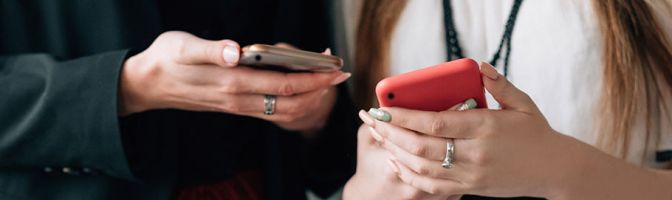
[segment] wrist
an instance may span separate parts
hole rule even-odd
[[[120,75],[120,79],[118,95],[118,114],[121,116],[126,116],[131,114],[148,110],[150,103],[147,103],[146,99],[143,94],[143,93],[146,88],[143,84],[143,82],[151,82],[151,80],[147,80],[146,75],[142,73],[144,70],[142,69],[144,65],[141,58],[141,53],[128,58],[123,64]]]
[[[356,189],[360,188],[357,186],[357,174],[356,174],[352,176],[345,185],[343,189],[342,198],[344,200],[363,199],[362,197],[361,199],[361,192]],[[359,197],[358,195],[359,193]]]
[[[571,137],[557,132],[550,135],[550,145],[551,153],[548,158],[551,160],[547,169],[551,169],[547,173],[549,176],[546,183],[543,187],[542,196],[551,199],[568,199],[575,190],[582,187],[581,184],[586,181],[584,176],[589,172],[585,166],[590,160],[587,152],[585,152],[585,144]]]

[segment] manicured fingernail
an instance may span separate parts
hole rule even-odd
[[[500,76],[496,69],[490,64],[486,62],[481,62],[481,66],[482,72],[485,76],[492,80],[497,80],[499,77]]]
[[[473,99],[469,98],[471,99],[466,100],[463,104],[458,107],[457,111],[461,111],[468,110],[476,108],[477,104],[477,102]]]
[[[387,160],[388,162],[388,164],[391,169],[396,173],[399,174],[400,169],[399,168],[394,161],[393,161],[389,159]]]
[[[391,120],[391,115],[387,112],[379,109],[373,108],[371,108],[368,112],[369,115],[376,119],[380,121],[386,122],[390,122]]]
[[[230,45],[228,45],[224,47],[223,54],[224,61],[229,64],[235,64],[238,62],[240,53],[238,48],[234,46]]]
[[[370,127],[368,127],[371,135],[375,140],[381,143],[382,143],[384,139],[383,138],[374,128]]]
[[[332,55],[331,49],[330,48],[326,48],[324,52],[323,53],[323,54],[328,55]]]
[[[375,127],[375,122],[373,118],[363,110],[360,110],[358,114],[359,114],[360,119],[366,124],[370,126]]]
[[[341,83],[348,79],[351,75],[351,73],[343,73],[331,82],[331,85],[336,85]]]

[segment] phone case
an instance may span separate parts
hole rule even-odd
[[[339,70],[342,68],[343,62],[341,58],[331,55],[325,55],[318,53],[294,49],[283,48],[269,45],[257,44],[256,44],[243,47],[241,58],[239,62],[240,64],[263,69],[286,72],[330,72]]]
[[[472,59],[465,58],[433,66],[387,78],[379,82],[376,87],[376,94],[381,107],[401,107],[411,109],[429,111],[441,111],[446,110],[470,98],[474,98],[478,104],[476,108],[487,108],[479,65]]]

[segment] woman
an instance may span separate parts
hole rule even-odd
[[[326,2],[298,0],[255,0],[143,1],[85,0],[54,3],[47,2],[3,1],[0,5],[0,158],[0,199],[305,199],[308,191],[325,198],[342,187],[354,170],[354,133],[358,125],[353,116],[355,112],[342,82],[350,76],[345,72],[321,73],[284,73],[239,66],[240,46],[256,43],[274,44],[284,42],[312,51],[322,51],[330,45],[329,21],[323,9],[328,8]],[[132,47],[143,51],[128,51]]]
[[[369,158],[368,163],[388,163],[383,170],[374,170],[360,164],[355,175],[346,186],[344,196],[354,198],[368,190],[357,189],[377,186],[397,189],[375,195],[393,195],[411,198],[442,198],[464,194],[472,194],[503,197],[530,196],[560,199],[672,199],[672,177],[670,157],[672,150],[671,106],[672,70],[672,19],[669,1],[456,1],[394,1],[384,4],[377,0],[366,0],[364,4],[357,34],[355,80],[362,86],[355,96],[364,107],[371,106],[373,86],[382,77],[449,60],[461,55],[496,63],[501,74],[485,62],[481,67],[485,88],[501,106],[501,110],[484,110],[430,112],[393,108],[371,109],[372,117],[362,111],[360,115],[365,124],[360,130],[360,138],[371,138],[359,144],[359,156]],[[387,182],[363,185],[364,180],[377,180],[371,173],[388,173]],[[452,158],[448,169],[442,167],[444,158]],[[391,121],[376,121],[373,117],[377,117]],[[448,147],[453,147],[453,153],[446,152]]]

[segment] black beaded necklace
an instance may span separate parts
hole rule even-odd
[[[443,0],[444,14],[444,24],[446,36],[447,60],[449,61],[462,58],[464,57],[458,41],[458,37],[456,29],[454,25],[452,5],[451,4],[451,0]],[[506,46],[506,53],[504,57],[504,63],[503,72],[505,76],[508,76],[508,66],[511,49],[511,37],[517,16],[519,10],[523,0],[515,0],[505,26],[504,32],[497,50],[494,55],[490,63],[496,66],[502,52],[503,47]]]

